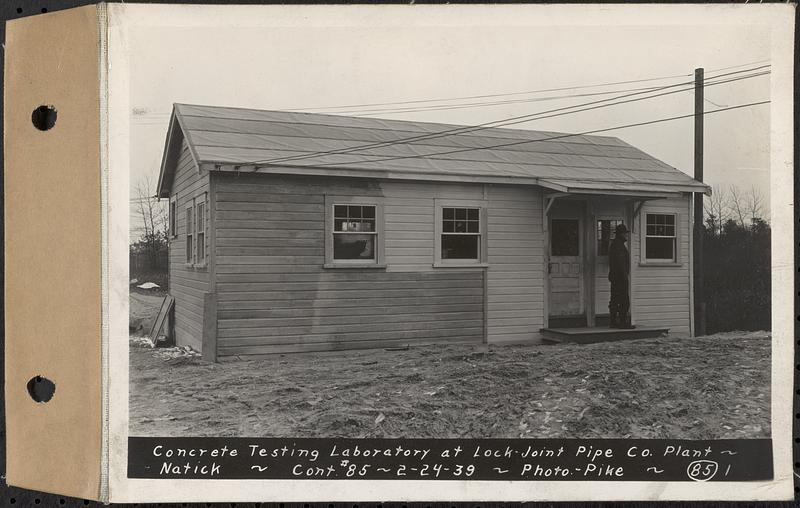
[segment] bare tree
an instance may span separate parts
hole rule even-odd
[[[761,216],[763,212],[763,204],[764,200],[761,191],[754,185],[752,185],[748,194],[746,201],[746,209],[752,225],[756,219],[762,218]]]
[[[151,267],[155,267],[159,252],[163,247],[167,237],[168,218],[164,204],[159,201],[155,194],[155,188],[150,177],[145,177],[135,186],[134,210],[136,218],[140,223],[138,230],[142,232],[138,241],[145,251]]]
[[[735,218],[742,227],[747,227],[745,220],[747,213],[747,208],[746,199],[741,190],[735,185],[731,184],[729,188],[730,194],[730,209]]]
[[[705,200],[705,213],[707,217],[707,223],[717,234],[721,234],[725,223],[730,217],[729,197],[724,187],[714,188],[711,196]]]

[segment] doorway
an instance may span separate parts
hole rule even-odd
[[[583,229],[581,216],[568,216],[559,214],[549,219],[549,259],[548,263],[549,291],[549,297],[548,322],[550,327],[577,327],[586,326],[584,290],[583,280],[584,276],[582,235]]]

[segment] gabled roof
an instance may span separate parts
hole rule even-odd
[[[159,180],[159,197],[168,196],[181,138],[185,138],[195,160],[201,170],[208,170],[448,181],[466,181],[539,185],[564,192],[641,195],[688,192],[710,192],[710,188],[676,169],[615,137],[566,134],[518,129],[492,128],[469,131],[468,127],[442,124],[333,115],[179,104],[174,104]],[[432,138],[393,144],[379,144],[454,130],[463,130]]]

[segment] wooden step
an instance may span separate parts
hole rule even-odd
[[[631,340],[660,337],[665,335],[669,332],[669,328],[653,327],[639,327],[631,329],[622,329],[602,327],[580,327],[576,328],[545,328],[539,329],[545,342],[556,343],[581,343],[581,344],[623,340]]]

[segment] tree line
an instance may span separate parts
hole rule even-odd
[[[135,186],[135,195],[131,200],[131,234],[136,235],[129,248],[130,266],[130,277],[141,282],[147,281],[159,284],[162,288],[167,289],[168,280],[167,276],[168,264],[168,213],[166,204],[158,199],[153,192],[155,186],[150,177],[145,177]]]
[[[756,187],[744,190],[732,185],[726,188],[714,188],[711,196],[705,199],[705,223],[702,228],[704,268],[704,293],[706,304],[706,332],[711,333],[735,330],[769,330],[771,323],[771,273],[770,268],[771,246],[771,232],[765,198]]]

